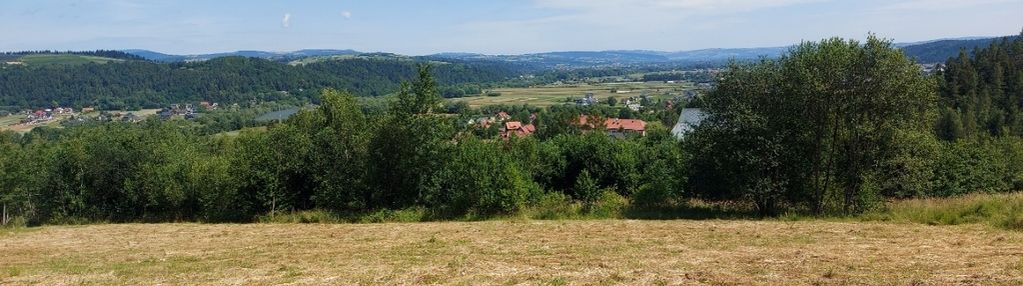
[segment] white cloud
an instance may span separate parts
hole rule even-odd
[[[821,2],[829,0],[654,0],[650,1],[636,0],[603,0],[599,1],[581,0],[535,0],[536,7],[574,10],[584,14],[601,14],[615,12],[652,12],[656,13],[673,12],[681,12],[707,14],[729,13],[746,12],[766,8],[788,6],[812,2]]]
[[[346,19],[351,19],[352,15],[353,14],[349,11],[342,11],[340,15]]]
[[[285,13],[282,20],[282,27],[285,28],[289,28],[291,23],[291,14],[289,13]]]
[[[895,12],[900,11],[934,11],[960,9],[978,6],[1015,2],[1022,2],[1019,0],[971,0],[967,1],[961,0],[909,0],[900,2],[894,1],[892,3],[879,7],[878,10],[883,11],[891,11]]]

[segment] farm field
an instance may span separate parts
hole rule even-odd
[[[501,88],[487,91],[500,93],[500,96],[483,96],[456,98],[448,100],[455,101],[465,101],[472,107],[503,104],[508,105],[519,105],[526,104],[541,107],[569,103],[566,98],[580,98],[591,92],[601,101],[606,100],[607,96],[612,96],[620,100],[628,97],[639,96],[646,93],[657,98],[669,98],[676,95],[681,95],[684,90],[690,90],[695,88],[689,83],[639,82],[631,83],[578,84],[568,85],[552,85],[523,88]],[[626,93],[611,93],[612,89],[628,92]],[[665,95],[670,92],[671,96]]]
[[[0,284],[95,285],[126,284],[225,284],[240,285],[299,284],[521,284],[573,285],[586,284],[668,285],[735,284],[782,285],[802,284],[939,285],[967,284],[986,285],[1018,285],[1023,283],[1023,233],[996,229],[981,225],[941,226],[869,222],[787,221],[661,221],[595,220],[591,221],[507,221],[363,224],[128,224],[76,226],[50,226],[26,229],[0,230],[3,260],[0,264]]]

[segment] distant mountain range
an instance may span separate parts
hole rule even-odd
[[[672,52],[639,50],[581,51],[569,51],[511,55],[491,55],[471,53],[442,53],[419,57],[427,59],[510,62],[549,68],[575,68],[628,65],[626,66],[668,64],[698,64],[719,65],[732,60],[754,60],[762,57],[775,58],[785,53],[791,47],[765,47],[757,48],[708,49]],[[235,56],[262,58],[281,61],[291,61],[314,57],[323,57],[365,55],[387,55],[387,53],[366,53],[350,50],[312,49],[289,52],[239,51],[234,52],[192,55],[172,55],[146,50],[135,50],[124,51],[150,60],[168,62],[191,61],[202,61],[220,57]],[[943,62],[950,57],[956,56],[961,48],[970,51],[977,47],[986,46],[1002,37],[970,37],[968,38],[944,39],[910,43],[899,43],[895,45],[904,50],[907,55],[921,63],[928,64]]]
[[[203,61],[216,58],[233,56],[237,56],[268,59],[275,60],[290,60],[311,57],[349,55],[358,55],[363,53],[357,51],[351,50],[313,49],[308,49],[291,52],[244,51],[220,53],[189,55],[172,55],[148,50],[134,49],[124,50],[124,52],[142,57],[149,60],[167,62],[196,61]]]

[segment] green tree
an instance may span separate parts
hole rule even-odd
[[[699,151],[731,158],[730,163],[706,169],[723,172],[720,176],[706,174],[698,177],[711,181],[697,183],[708,192],[723,192],[715,184],[736,186],[767,212],[782,200],[792,204],[804,204],[819,214],[829,210],[847,213],[862,211],[875,199],[865,179],[880,173],[879,163],[897,155],[896,138],[899,131],[932,130],[931,111],[935,103],[933,82],[922,76],[917,66],[889,42],[871,35],[865,43],[835,39],[800,44],[777,61],[766,60],[750,65],[733,64],[721,77],[717,88],[706,97],[709,117],[698,131],[708,138],[699,142],[710,146],[696,147]]]

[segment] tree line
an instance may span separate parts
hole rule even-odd
[[[121,63],[31,66],[10,66],[0,70],[0,106],[13,106],[21,108],[34,108],[58,106],[82,107],[87,106],[109,109],[159,108],[173,103],[205,101],[228,103],[268,100],[280,92],[287,92],[289,96],[314,99],[322,88],[344,89],[364,96],[381,96],[398,91],[399,82],[413,78],[418,60],[362,58],[316,62],[303,65],[291,65],[258,58],[226,57],[201,62],[185,63],[161,63],[145,61],[129,61]],[[460,96],[480,89],[469,84],[483,84],[503,81],[519,75],[517,70],[496,63],[449,63],[437,65],[435,77],[444,86],[467,86],[450,94]]]
[[[939,136],[940,113],[951,105],[942,100],[942,75],[928,76],[889,41],[870,36],[865,42],[837,39],[803,43],[779,59],[734,64],[720,74],[716,88],[700,100],[708,118],[680,141],[668,131],[671,122],[650,121],[646,136],[613,137],[575,123],[579,115],[598,111],[563,107],[543,109],[524,107],[509,112],[519,117],[537,113],[536,136],[503,140],[477,130],[464,119],[486,112],[460,106],[463,115],[453,114],[441,102],[440,91],[429,67],[419,67],[413,80],[399,85],[396,97],[383,110],[369,111],[350,92],[323,90],[321,105],[261,131],[243,131],[239,136],[209,136],[169,121],[150,120],[139,124],[109,123],[56,129],[40,128],[26,134],[4,133],[0,142],[0,200],[19,217],[32,224],[90,221],[254,221],[258,216],[308,210],[325,210],[340,214],[362,214],[379,210],[426,209],[435,219],[511,215],[534,208],[553,210],[572,204],[593,211],[616,202],[635,209],[659,212],[686,207],[691,200],[740,205],[765,216],[791,212],[819,215],[849,215],[871,210],[892,199],[953,196],[977,192],[1006,192],[1023,187],[1023,140],[1009,132],[951,139]]]

